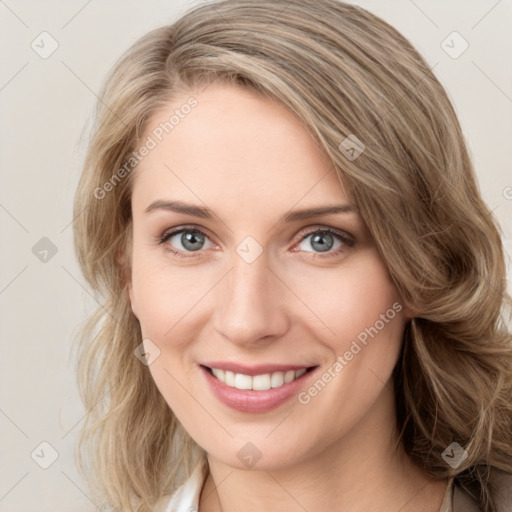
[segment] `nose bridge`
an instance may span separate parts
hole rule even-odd
[[[268,259],[264,252],[253,260],[241,252],[242,256],[237,251],[233,256],[231,270],[218,288],[213,318],[216,330],[234,343],[243,344],[251,344],[265,337],[269,338],[281,334],[286,325],[285,312],[279,298],[278,281],[268,266]]]

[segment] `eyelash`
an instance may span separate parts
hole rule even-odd
[[[355,239],[350,235],[346,233],[337,231],[328,227],[315,227],[300,237],[297,243],[300,243],[310,236],[318,233],[331,235],[343,243],[343,245],[333,252],[329,252],[325,255],[321,253],[312,253],[311,258],[326,258],[338,256],[340,254],[345,250],[355,245]],[[185,226],[174,230],[166,231],[155,240],[159,245],[163,245],[171,238],[176,235],[184,232],[197,233],[209,238],[203,231],[194,227],[187,227]],[[176,256],[185,259],[194,257],[193,252],[201,252],[199,251],[190,251],[191,255],[186,255],[182,252],[167,245],[163,248],[168,252]],[[311,251],[304,251],[308,253]]]

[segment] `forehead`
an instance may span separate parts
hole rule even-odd
[[[256,213],[268,210],[282,213],[297,204],[303,207],[325,203],[346,202],[347,198],[338,178],[327,157],[322,153],[298,118],[283,107],[248,90],[224,84],[212,84],[205,89],[176,97],[151,118],[142,137],[142,141],[153,140],[154,146],[136,167],[132,201],[135,210],[141,210],[156,199],[182,200],[203,203],[216,211],[219,204],[227,214]],[[191,96],[197,103],[192,107],[184,107]]]

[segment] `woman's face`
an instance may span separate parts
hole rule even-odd
[[[183,108],[189,96],[179,97],[153,117],[143,138],[150,150],[136,168],[132,200],[133,224],[132,272],[129,293],[133,311],[140,322],[151,375],[166,401],[191,437],[214,458],[237,468],[249,467],[259,457],[258,468],[284,467],[309,458],[339,441],[364,420],[390,418],[392,388],[387,385],[399,353],[406,316],[397,291],[363,221],[331,167],[298,120],[286,110],[245,90],[215,83],[194,95],[193,108]],[[337,212],[318,214],[301,211],[337,207]],[[216,367],[217,378],[204,367]],[[171,127],[168,118],[176,114]]]

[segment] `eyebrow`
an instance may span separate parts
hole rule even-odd
[[[296,221],[318,217],[329,214],[348,213],[357,213],[357,207],[352,204],[347,203],[315,207],[304,209],[291,211],[283,215],[278,221],[290,223]],[[157,210],[163,210],[186,214],[200,218],[212,220],[216,217],[210,208],[198,206],[180,201],[168,201],[159,199],[153,202],[144,210],[145,214]]]

